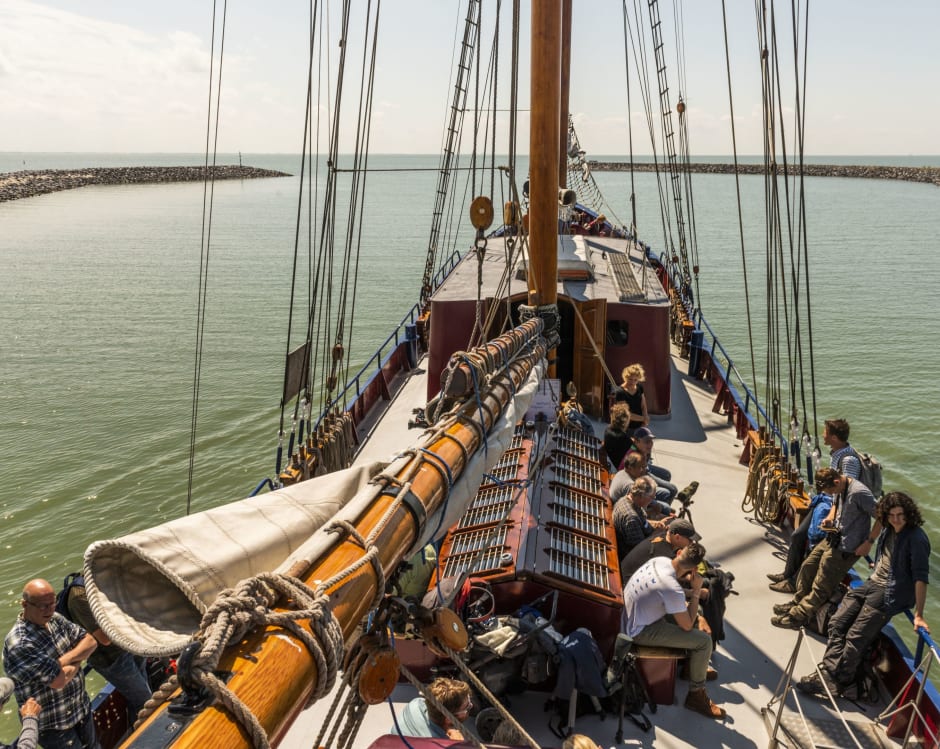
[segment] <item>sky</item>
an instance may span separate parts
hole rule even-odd
[[[0,151],[144,152],[203,153],[206,145],[210,61],[218,72],[218,39],[212,56],[212,3],[208,0],[162,0],[158,3],[97,0],[5,0],[0,3]],[[940,25],[939,0],[906,0],[894,5],[878,0],[819,0],[810,4],[805,107],[806,128],[805,151],[808,155],[938,155],[940,52],[934,37]],[[302,149],[306,92],[309,2],[232,0],[228,4],[219,111],[218,150],[224,153],[297,153]],[[377,153],[437,153],[450,96],[451,50],[466,7],[462,0],[382,0],[370,150]],[[635,152],[650,152],[638,86],[633,85],[627,107],[621,0],[575,0],[571,107],[583,146],[592,154],[627,153],[626,120],[633,120]],[[692,156],[731,153],[730,118],[720,0],[686,0],[681,6],[684,47],[683,76],[674,51],[667,55],[671,92],[681,92],[687,104]],[[754,2],[726,0],[738,153],[755,154],[762,151],[760,83]],[[775,5],[782,49],[793,49],[788,27],[790,4]],[[660,11],[671,50],[676,5],[663,1]],[[788,93],[782,103],[785,129],[792,133],[794,98]],[[364,36],[362,23],[352,25],[349,67],[360,64],[352,45]],[[335,76],[339,45],[334,37],[327,45],[334,60],[317,71]],[[357,104],[359,87],[351,82],[344,90],[344,101]],[[320,2],[335,26],[341,4]],[[483,19],[495,12],[496,0],[486,0]],[[356,127],[348,124],[343,133],[350,144]],[[528,41],[521,43],[524,64],[528,66]],[[508,71],[508,53],[502,53],[500,68]],[[524,112],[519,127],[528,127]]]

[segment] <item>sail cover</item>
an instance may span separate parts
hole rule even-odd
[[[161,657],[179,654],[198,630],[201,617],[221,591],[264,571],[286,572],[300,562],[313,564],[337,544],[337,536],[320,528],[332,518],[355,523],[382,490],[372,479],[382,471],[393,475],[412,459],[406,454],[388,464],[378,462],[329,474],[269,493],[218,507],[114,540],[94,542],[84,553],[84,574],[90,606],[98,624],[113,642],[136,655]],[[483,478],[510,445],[514,425],[525,413],[546,367],[542,359],[489,433],[486,449],[479,449],[454,485],[446,503],[428,519],[425,530],[412,547],[416,551],[435,535],[441,535],[458,519]],[[424,436],[417,446],[426,447],[430,437]]]

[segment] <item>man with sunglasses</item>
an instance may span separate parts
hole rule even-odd
[[[3,651],[4,668],[14,682],[17,701],[21,706],[34,697],[43,707],[39,717],[39,743],[45,749],[98,749],[99,745],[96,737],[89,698],[85,688],[81,664],[95,649],[96,642],[93,636],[55,611],[56,592],[46,580],[33,579],[24,586],[21,603],[23,610],[5,639]]]

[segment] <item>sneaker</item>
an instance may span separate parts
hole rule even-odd
[[[768,573],[767,577],[771,582],[776,583],[788,579],[788,576],[784,573]]]
[[[689,691],[684,703],[685,707],[707,717],[714,719],[722,719],[725,715],[725,710],[721,708],[711,701],[705,689],[702,688]]]
[[[789,579],[786,579],[781,581],[769,584],[769,589],[775,592],[790,594],[795,593],[795,587]]]
[[[771,622],[773,625],[781,628],[797,630],[803,626],[803,621],[792,618],[789,614],[783,614],[785,615],[775,616],[771,618]]]
[[[785,602],[787,603],[775,604],[773,607],[773,613],[776,615],[781,615],[788,614],[793,605],[792,602]]]

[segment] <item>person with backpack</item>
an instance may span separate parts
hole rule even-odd
[[[914,630],[930,631],[923,614],[929,573],[930,542],[922,528],[923,518],[914,500],[903,492],[890,492],[878,503],[877,516],[883,529],[878,537],[874,571],[866,582],[848,592],[840,608],[830,621],[827,646],[819,671],[802,678],[796,685],[800,690],[810,694],[822,694],[824,678],[832,692],[841,694],[856,683],[867,653],[881,630],[894,615],[910,607],[914,608]]]
[[[832,505],[832,497],[824,493],[820,493],[812,497],[810,506],[800,525],[791,533],[785,568],[782,573],[771,573],[766,576],[771,580],[769,588],[776,592],[793,594],[795,590],[796,577],[801,565],[811,550],[827,535],[819,529],[820,521],[826,517]],[[850,430],[848,422],[843,419],[825,420],[823,441],[831,450],[829,467],[852,479],[859,479],[861,464],[857,454],[848,441]]]
[[[827,539],[816,546],[800,567],[793,597],[789,602],[773,606],[774,615],[770,621],[775,627],[798,629],[806,624],[828,600],[847,573],[862,556],[870,552],[882,524],[876,519],[876,501],[870,490],[859,480],[850,478],[831,468],[821,468],[815,474],[816,490],[832,495],[834,499],[833,507],[821,527],[828,535]],[[870,527],[872,517],[876,520],[874,528]]]
[[[63,590],[68,618],[82,627],[94,637],[98,645],[95,651],[88,659],[88,663],[110,683],[126,700],[132,719],[134,719],[152,694],[146,672],[145,661],[113,644],[95,620],[87,599],[83,578],[79,575],[74,574],[66,578],[66,584]]]
[[[681,551],[675,558],[655,557],[640,567],[624,587],[623,631],[637,644],[655,647],[667,647],[687,650],[689,654],[689,690],[684,703],[685,707],[712,719],[722,719],[726,712],[710,699],[705,687],[706,681],[709,677],[708,665],[713,649],[711,635],[694,627],[698,616],[703,580],[697,569],[705,557],[705,550],[699,543],[692,543]],[[691,585],[691,595],[687,603],[685,592],[679,581],[686,577]]]

